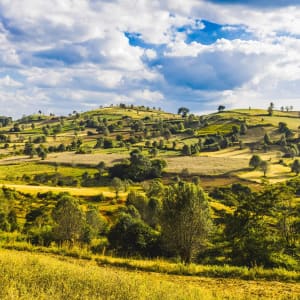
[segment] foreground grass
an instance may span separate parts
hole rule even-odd
[[[127,258],[122,258],[98,255],[93,255],[88,250],[74,247],[72,249],[66,248],[34,246],[26,242],[20,242],[12,241],[13,237],[7,236],[6,241],[3,237],[0,246],[4,249],[52,254],[77,258],[94,261],[100,266],[106,266],[122,268],[129,270],[137,270],[145,272],[152,272],[166,274],[204,277],[223,278],[231,278],[247,280],[253,280],[260,279],[272,281],[275,280],[285,282],[296,282],[300,284],[300,271],[292,271],[281,268],[265,269],[261,267],[255,267],[251,268],[226,265],[202,265],[194,264],[186,265],[179,263],[174,263],[161,259],[154,259],[146,260]]]
[[[0,299],[12,299],[125,299],[251,299],[297,299],[300,295],[300,285],[289,283],[283,284],[278,282],[252,281],[245,281],[229,279],[218,279],[191,277],[176,276],[152,273],[132,272],[115,268],[98,266],[92,261],[85,261],[62,257],[54,257],[49,255],[10,251],[1,249],[0,254]]]

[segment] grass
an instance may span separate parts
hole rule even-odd
[[[206,156],[202,156],[195,156],[189,157],[191,156],[166,157],[167,165],[166,171],[173,173],[180,173],[184,168],[188,169],[190,173],[194,174],[215,175],[223,174],[229,172],[239,170],[248,167],[248,160],[244,158],[236,158],[234,157],[230,158],[230,165],[227,157],[218,157]]]
[[[79,165],[83,165],[96,166],[99,162],[104,161],[106,165],[111,165],[125,158],[128,158],[129,156],[128,152],[125,154],[110,153],[110,149],[106,149],[105,152],[89,154],[76,154],[73,152],[66,152],[53,154],[49,155],[45,161],[46,162],[56,163],[60,164],[69,164],[74,166]]]
[[[250,170],[252,171],[238,173],[238,177],[251,181],[259,183],[264,179],[268,180],[269,183],[273,183],[282,182],[292,178],[296,175],[293,173],[291,173],[291,171],[290,167],[285,166],[278,164],[270,164],[270,166],[265,178],[263,176],[263,172],[260,170]]]
[[[201,266],[192,265],[187,267],[180,264],[172,264],[161,261],[142,261],[123,259],[103,258],[96,260],[85,260],[47,254],[22,252],[0,249],[0,298],[5,300],[12,299],[121,299],[247,299],[299,299],[300,293],[300,287],[298,283],[273,281],[273,277],[267,278],[272,281],[258,280],[245,280],[229,278],[217,278],[207,277],[219,271],[216,267],[214,273],[211,266],[207,266],[207,271]],[[238,267],[234,273],[234,267],[221,267],[224,275],[235,274],[247,272]],[[258,278],[259,270],[249,270],[250,278]],[[285,277],[292,276],[286,270]],[[190,276],[174,275],[179,273]],[[281,277],[285,274],[278,272]],[[202,272],[198,272],[202,268]]]
[[[35,194],[40,193],[44,193],[50,191],[55,192],[53,193],[68,192],[74,196],[96,196],[103,193],[105,197],[114,198],[115,196],[115,192],[114,192],[108,187],[61,187],[43,186],[45,185],[37,186],[33,185],[11,184],[5,184],[6,187],[11,188],[24,193]],[[122,192],[120,192],[119,195],[121,199],[125,198],[127,194],[128,193]]]
[[[24,174],[31,176],[42,173],[47,173],[52,174],[56,172],[55,166],[50,164],[33,162],[24,162],[22,163],[6,165],[0,165],[0,180],[9,180],[13,179],[15,181],[18,177],[20,181],[20,179]],[[87,171],[91,174],[96,172],[96,170],[87,169],[74,166],[74,167],[59,165],[56,171],[65,176],[81,177],[83,173]]]

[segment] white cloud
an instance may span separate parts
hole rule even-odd
[[[271,9],[265,7],[238,5],[222,5],[200,0],[185,0],[184,5],[178,0],[153,1],[55,0],[44,1],[36,0],[26,0],[22,1],[0,0],[0,36],[0,86],[4,88],[0,93],[0,102],[9,99],[7,111],[12,110],[20,103],[20,111],[40,106],[44,109],[65,111],[74,105],[77,109],[86,105],[93,105],[137,101],[154,102],[174,110],[174,101],[188,101],[193,106],[202,105],[206,108],[220,101],[233,106],[248,106],[248,102],[258,105],[267,105],[270,98],[287,99],[296,107],[297,96],[300,92],[300,39],[300,7],[275,7]],[[249,40],[236,39],[232,40],[221,38],[211,45],[205,45],[195,41],[187,43],[187,32],[204,28],[204,23],[200,20],[208,20],[223,25],[223,31],[234,31],[241,27],[250,35]],[[130,44],[125,32],[137,33],[144,42],[134,46]],[[183,26],[188,30],[181,33],[176,29]]]
[[[0,87],[5,88],[15,88],[23,86],[23,84],[22,83],[15,80],[8,75],[7,75],[4,77],[0,78]]]

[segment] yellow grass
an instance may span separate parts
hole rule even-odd
[[[291,179],[296,175],[292,173],[291,174],[290,167],[285,166],[278,164],[270,164],[270,167],[268,172],[267,173],[265,178],[263,176],[263,172],[260,170],[253,170],[248,172],[238,173],[237,175],[241,178],[260,183],[265,179],[268,180],[268,182],[273,183],[282,182]]]
[[[178,157],[174,157],[164,158],[167,162],[167,166],[166,171],[170,172],[179,173],[185,168],[187,168],[191,174],[195,174],[212,175],[222,174],[236,170],[239,170],[248,167],[248,163],[249,163],[248,159],[231,157],[229,160],[228,157],[206,156],[197,156],[193,157],[187,156],[180,156]]]
[[[76,154],[73,152],[65,152],[61,153],[58,153],[49,155],[45,161],[45,162],[58,163],[66,163],[74,165],[78,164],[83,165],[83,164],[92,165],[97,165],[99,162],[104,161],[106,165],[111,165],[116,163],[125,158],[129,158],[129,154],[120,154],[110,153],[112,154],[105,153],[83,154]]]
[[[17,184],[5,184],[6,187],[11,188],[24,193],[28,193],[32,194],[43,193],[50,191],[55,192],[53,193],[67,192],[74,196],[95,196],[100,194],[103,193],[105,197],[109,197],[111,198],[115,197],[115,193],[108,187],[63,187],[41,186],[27,185]],[[123,192],[118,193],[121,199],[126,198],[127,193]]]
[[[27,300],[36,299],[149,299],[208,299],[298,299],[300,292],[300,284],[292,283],[282,283],[274,281],[247,281],[236,279],[219,279],[190,276],[164,275],[166,274],[127,271],[122,269],[105,266],[97,266],[94,261],[86,261],[41,254],[34,254],[4,250],[0,250],[0,298],[4,300],[19,299]]]

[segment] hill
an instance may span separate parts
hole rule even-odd
[[[191,114],[181,115],[168,113],[155,108],[128,106],[122,104],[82,113],[73,112],[67,116],[46,116],[41,113],[13,121],[10,117],[1,117],[0,145],[0,241],[4,247],[18,248],[17,244],[58,249],[86,248],[88,255],[103,254],[117,256],[151,258],[160,257],[189,263],[193,261],[206,265],[247,267],[251,271],[257,266],[269,269],[274,267],[298,272],[300,268],[299,220],[300,204],[299,155],[300,147],[299,130],[300,120],[298,112],[267,111],[254,109],[223,111],[201,116]],[[196,231],[191,243],[183,242]],[[234,274],[236,270],[230,269],[229,273]]]

